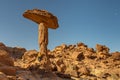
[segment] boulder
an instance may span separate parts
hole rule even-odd
[[[1,42],[0,43],[0,50],[4,50],[7,51],[7,47]]]
[[[110,53],[109,55],[109,48],[104,45],[97,44],[96,46],[96,50],[97,56],[100,60],[101,59],[103,58],[104,59],[108,57],[109,57]]]
[[[25,52],[23,56],[22,55],[22,59],[25,63],[29,63],[35,61],[37,57],[38,53],[36,50],[30,50],[26,52]]]
[[[8,53],[4,50],[0,50],[0,63],[5,65],[12,66],[14,65],[14,61],[13,60],[9,55],[9,53]]]
[[[100,59],[105,59],[110,55],[102,52],[98,52],[100,53],[97,53],[97,58]]]
[[[73,64],[69,62],[69,63],[67,63],[68,61],[66,61],[65,65],[66,64],[65,66],[66,66],[66,68],[64,73],[73,76],[73,77],[78,77],[78,73],[77,73],[76,65]],[[70,64],[69,64],[70,63]]]
[[[96,58],[96,54],[92,51],[87,50],[83,52],[85,53],[84,54],[85,58],[95,59]]]
[[[69,51],[74,49],[76,46],[77,45],[70,45],[67,47],[67,51],[68,49]]]
[[[16,59],[17,57],[17,59],[21,59],[23,55],[27,50],[25,48],[17,47],[7,47],[7,49],[10,53],[11,56]]]
[[[82,46],[86,47],[88,46],[81,42],[79,43],[77,43],[77,47],[81,47]]]
[[[109,54],[109,48],[104,45],[97,44],[96,47],[96,51],[97,53],[102,52],[107,54],[108,52]]]
[[[89,75],[90,73],[90,72],[86,67],[82,67],[78,69],[79,76],[84,75]]]
[[[87,49],[87,45],[85,45],[85,44],[81,42],[82,43],[77,43],[77,48],[81,50],[82,48],[82,50],[86,50]]]
[[[0,42],[0,50],[2,50],[6,51],[9,55],[10,56],[14,58],[14,59],[19,58],[19,59],[22,58],[22,57],[24,53],[25,51],[26,53],[26,49],[25,48],[17,47],[8,47],[4,45],[4,44]]]
[[[66,67],[62,59],[59,59],[56,63],[57,71],[60,72],[64,72],[66,68]]]
[[[73,52],[71,56],[73,58],[71,59],[78,60],[79,60],[79,61],[84,59],[85,58],[82,52]]]
[[[66,48],[67,50],[67,45],[63,44],[59,45],[61,46],[54,47],[56,48],[52,51],[56,51],[54,52],[58,53],[65,50]]]
[[[115,60],[120,60],[120,52],[116,52],[112,53],[112,54],[111,58]]]

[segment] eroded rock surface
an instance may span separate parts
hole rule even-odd
[[[113,76],[118,77],[115,80],[120,79],[120,73],[118,73],[120,70],[120,64],[119,57],[120,53],[119,52],[115,52],[111,54],[110,55],[109,48],[107,46],[103,45],[97,44],[95,48],[97,49],[90,48],[86,45],[83,43],[79,43],[75,45],[64,45],[58,46],[50,52],[49,53],[50,59],[53,65],[52,64],[53,71],[57,71],[66,75],[70,75],[72,77],[70,78],[79,79],[77,80],[81,79],[101,80],[108,80],[113,78],[114,79]]]
[[[59,24],[58,26],[58,21],[56,16],[55,16],[51,13],[46,10],[32,9],[34,10],[26,10],[23,14],[24,17],[29,19],[30,20],[31,20],[37,23],[37,24],[44,23],[45,23],[46,27],[49,28],[55,29],[58,28]]]
[[[94,48],[90,48],[86,45],[83,43],[79,43],[75,45],[67,45],[63,44],[57,47],[51,51],[49,49],[48,54],[51,64],[51,71],[48,71],[40,68],[41,65],[38,63],[36,63],[36,60],[38,52],[39,51],[33,50],[26,51],[22,57],[22,58],[17,57],[15,60],[13,56],[9,54],[9,49],[2,43],[1,42],[0,51],[0,80],[119,80],[120,78],[120,52],[114,52],[110,53],[108,49],[110,49],[104,45],[96,45],[96,51]],[[101,55],[97,54],[100,52],[104,52],[106,57],[103,56],[99,57]],[[22,50],[21,51],[22,53]]]
[[[23,16],[26,18],[35,22],[39,25],[38,28],[38,38],[39,50],[40,50],[38,54],[38,58],[37,56],[36,61],[37,62],[41,65],[42,70],[44,68],[49,70],[50,68],[50,60],[48,56],[47,50],[48,40],[48,28],[50,28],[54,29],[58,28],[58,21],[56,16],[55,16],[51,13],[45,10],[34,9],[32,10],[28,10],[23,13]]]
[[[27,50],[25,48],[17,47],[7,47],[7,49],[12,57],[15,59],[17,58],[18,60],[18,58],[21,59],[24,54]]]

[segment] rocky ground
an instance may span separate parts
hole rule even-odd
[[[75,45],[67,45],[63,44],[59,46],[58,46],[53,50],[52,51],[48,50],[48,54],[50,59],[51,65],[50,64],[51,70],[49,71],[47,71],[43,69],[41,69],[39,63],[36,63],[36,59],[38,52],[35,50],[31,50],[27,51],[25,48],[15,47],[8,47],[2,43],[0,43],[0,80],[120,80],[120,52],[115,52],[111,53],[109,52],[109,48],[104,45],[97,44],[95,48],[95,49],[89,47],[83,43],[79,43]]]

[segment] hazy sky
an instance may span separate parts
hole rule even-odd
[[[25,10],[30,9],[38,8],[39,9],[43,9],[47,10],[57,16],[59,21],[59,28],[55,30],[49,29],[49,44],[47,48],[52,49],[56,46],[60,45],[64,43],[69,44],[75,44],[79,42],[82,42],[91,47],[95,48],[96,43],[104,45],[109,46],[112,52],[115,51],[120,51],[120,0],[0,0],[0,42],[2,42],[9,46],[15,47],[16,46],[24,47],[29,50],[30,49],[37,49],[38,51],[38,25],[35,23],[29,20],[25,19],[22,15]]]

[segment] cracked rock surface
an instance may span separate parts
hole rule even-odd
[[[36,56],[37,58],[38,51],[34,50],[30,50],[28,51],[24,48],[20,48],[19,46],[19,49],[13,47],[9,47],[2,43],[0,43],[0,80],[120,80],[120,52],[114,52],[110,53],[108,47],[104,45],[97,44],[95,48],[90,48],[86,45],[83,43],[79,43],[75,45],[69,45],[63,44],[59,46],[55,47],[56,48],[52,50],[48,50],[48,55],[50,59],[51,65],[51,71],[43,70],[45,69],[40,69],[40,64],[35,62]],[[15,50],[14,55],[11,53],[11,49],[14,48],[13,50]],[[13,57],[16,55],[17,55],[17,57]],[[98,54],[101,53],[103,54]]]

